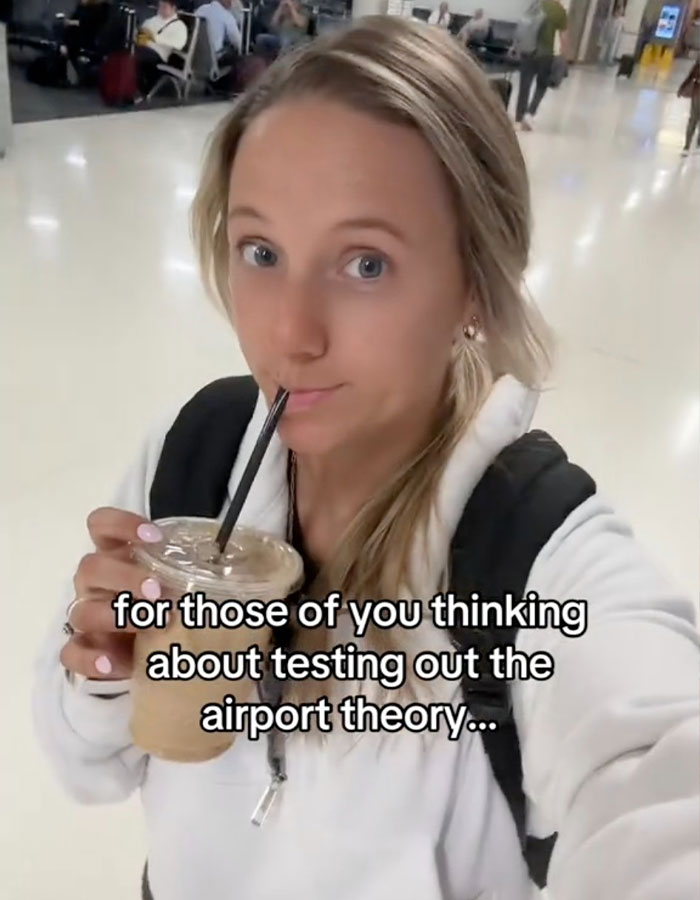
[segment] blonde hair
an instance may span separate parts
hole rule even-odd
[[[481,339],[459,341],[455,347],[439,423],[431,440],[363,507],[346,532],[334,557],[325,566],[313,593],[318,596],[331,588],[353,598],[397,598],[403,589],[418,597],[436,585],[416,585],[410,562],[415,539],[425,539],[437,486],[453,447],[481,405],[495,379],[508,372],[530,387],[539,388],[549,366],[548,337],[543,320],[523,294],[523,277],[530,249],[530,202],[526,166],[501,101],[477,65],[451,37],[426,25],[394,17],[375,16],[365,18],[346,30],[315,40],[279,60],[241,97],[216,130],[210,143],[192,215],[193,235],[205,284],[218,303],[228,306],[228,249],[226,228],[229,179],[238,144],[251,121],[273,105],[312,95],[334,100],[388,122],[405,125],[419,131],[439,161],[453,202],[466,280],[477,306]],[[377,629],[367,634],[367,644],[381,651],[396,645],[392,631]],[[326,647],[328,636],[304,630],[300,643]],[[321,685],[312,683],[309,688],[318,695]]]

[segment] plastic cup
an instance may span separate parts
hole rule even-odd
[[[181,762],[205,761],[224,753],[234,742],[236,734],[204,732],[200,726],[202,708],[209,703],[221,703],[228,693],[241,702],[247,702],[255,685],[250,679],[232,680],[222,677],[212,681],[195,675],[191,680],[153,680],[147,676],[147,658],[156,651],[169,652],[175,642],[195,656],[203,652],[244,651],[256,643],[264,651],[270,646],[271,628],[228,627],[193,629],[184,627],[177,603],[185,593],[200,591],[210,600],[221,602],[232,599],[243,602],[257,598],[266,602],[285,598],[300,586],[303,575],[303,564],[300,556],[287,542],[260,531],[243,527],[235,528],[223,554],[219,557],[215,539],[220,523],[213,519],[178,517],[156,521],[164,536],[162,543],[134,547],[133,558],[160,581],[162,598],[172,600],[172,613],[167,627],[142,629],[136,633],[132,682],[133,711],[130,726],[134,743],[150,754],[166,760]]]

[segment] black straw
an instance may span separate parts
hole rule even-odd
[[[257,473],[266,450],[287,402],[290,392],[280,386],[272,404],[235,493],[216,538],[219,552],[223,553],[248,495],[253,481]]]

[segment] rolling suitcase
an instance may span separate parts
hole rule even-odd
[[[137,65],[135,56],[128,51],[122,50],[111,54],[105,59],[100,70],[99,83],[99,90],[104,103],[109,106],[125,105],[133,102],[138,93]]]
[[[631,55],[623,55],[620,59],[617,73],[617,77],[625,76],[629,79],[632,75],[635,63],[634,57]]]
[[[136,59],[134,52],[136,28],[135,12],[130,9],[126,11],[125,29],[122,38],[122,48],[110,53],[104,60],[100,68],[99,79],[99,91],[105,105],[112,106],[121,106],[133,103],[138,94],[138,71]]]

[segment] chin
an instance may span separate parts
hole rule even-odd
[[[293,417],[283,417],[278,430],[280,438],[284,445],[298,455],[324,455],[333,451],[341,446],[347,446],[348,440],[347,428],[340,429],[328,423],[315,422],[301,414]]]

